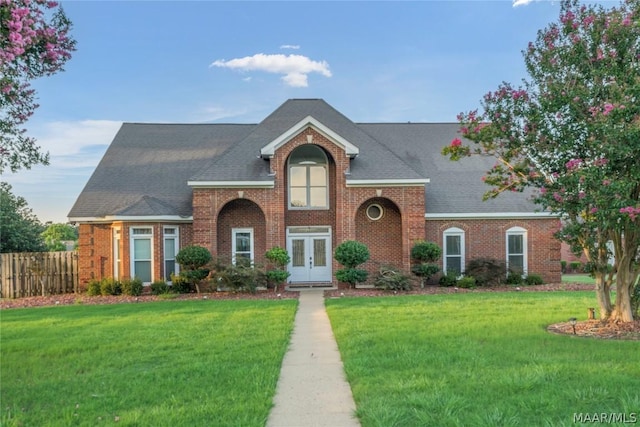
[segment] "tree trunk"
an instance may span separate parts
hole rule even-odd
[[[635,274],[633,274],[633,266],[630,257],[625,254],[619,262],[616,278],[616,286],[617,288],[615,306],[610,319],[614,321],[631,322],[633,321],[633,314],[631,306],[631,294],[635,279]]]
[[[610,295],[610,285],[607,281],[604,273],[597,271],[595,274],[595,285],[597,301],[599,306],[600,315],[600,319],[605,320],[609,319],[613,310]]]

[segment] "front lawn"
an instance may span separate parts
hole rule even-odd
[[[574,283],[591,284],[595,284],[595,279],[587,274],[562,274],[562,283]]]
[[[263,426],[269,414],[282,361],[292,330],[297,300],[204,301],[196,300],[95,306],[74,306],[3,310],[0,314],[2,326],[0,347],[1,361],[1,426],[90,426],[110,425],[135,426]]]
[[[627,421],[640,418],[640,341],[608,341],[550,334],[546,330],[547,325],[576,317],[583,321],[594,299],[593,292],[514,292],[510,293],[474,293],[439,295],[327,299],[327,308],[357,406],[357,413],[364,427],[413,426],[575,426],[574,414],[610,413],[624,415]]]

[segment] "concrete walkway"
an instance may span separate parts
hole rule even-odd
[[[361,425],[355,416],[355,406],[350,387],[346,381],[342,362],[324,305],[323,289],[300,290],[299,306],[295,319],[295,324],[289,349],[284,358],[274,400],[275,404],[267,422],[267,427],[356,427]]]

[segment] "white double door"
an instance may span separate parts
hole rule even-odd
[[[287,231],[287,249],[291,259],[287,269],[291,274],[289,278],[289,283],[322,282],[331,282],[332,277],[331,264],[331,239],[330,228],[326,227],[290,227]]]

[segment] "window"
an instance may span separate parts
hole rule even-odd
[[[366,214],[368,218],[374,221],[378,220],[382,218],[384,213],[383,208],[378,204],[370,204],[366,209]]]
[[[152,255],[153,253],[153,231],[151,227],[132,227],[130,231],[131,255],[131,276],[139,279],[144,283],[151,283],[153,275]]]
[[[519,274],[526,275],[527,273],[527,230],[520,227],[514,227],[507,230],[506,237],[506,249],[507,267],[508,271]]]
[[[114,228],[113,231],[113,279],[119,279],[120,277],[121,253],[120,249],[121,235],[121,228]]]
[[[164,227],[164,278],[167,282],[171,281],[171,275],[179,274],[179,266],[175,260],[176,255],[179,249],[179,231],[177,227]]]
[[[453,272],[460,276],[464,272],[465,266],[465,234],[464,230],[454,227],[444,230],[443,237],[443,251],[444,255],[443,262],[443,272]]]
[[[252,228],[234,228],[232,231],[232,261],[234,265],[240,264],[243,265],[251,265],[254,258],[254,237]]]
[[[303,145],[294,150],[289,159],[289,207],[296,209],[315,209],[328,207],[328,163],[326,155],[322,149],[314,145]]]

